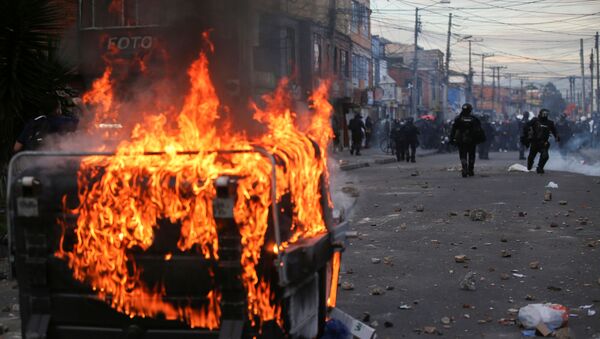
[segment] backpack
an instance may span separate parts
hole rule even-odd
[[[543,123],[538,120],[534,123],[533,130],[533,140],[541,142],[547,142],[550,136],[550,129],[548,124],[547,123]]]
[[[480,124],[476,124],[476,118],[472,116],[462,116],[459,118],[462,124],[462,130],[458,130],[456,138],[460,144],[479,144],[485,141],[485,134]]]
[[[41,115],[32,120],[31,132],[28,137],[27,143],[24,145],[26,150],[36,150],[42,145],[44,140],[49,132],[50,126],[48,119],[46,115]]]

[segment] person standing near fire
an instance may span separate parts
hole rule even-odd
[[[550,110],[543,108],[539,111],[538,117],[533,119],[524,127],[521,142],[531,148],[527,160],[527,169],[531,170],[538,152],[540,155],[536,171],[539,175],[544,173],[544,167],[549,158],[549,149],[550,145],[549,140],[550,134],[554,135],[555,140],[560,143],[560,138],[557,132],[554,122],[548,118]]]
[[[484,142],[486,138],[479,119],[472,115],[472,105],[466,102],[462,107],[461,113],[454,121],[450,136],[451,143],[458,146],[462,169],[461,173],[463,178],[470,176],[474,176],[474,171],[476,148],[477,144]]]
[[[352,142],[350,152],[351,156],[352,155],[356,154],[357,156],[361,155],[360,150],[363,139],[363,135],[366,128],[361,116],[360,113],[356,113],[354,117],[350,121],[348,125],[348,129],[350,130],[352,137]]]

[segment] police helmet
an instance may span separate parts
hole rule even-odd
[[[472,111],[472,105],[468,103],[466,103],[462,105],[462,109],[461,114],[470,114]]]
[[[541,118],[548,118],[549,114],[549,110],[544,108],[542,108],[539,112],[538,117]]]

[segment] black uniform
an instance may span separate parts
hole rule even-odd
[[[404,127],[405,125],[399,122],[395,122],[393,125],[392,130],[390,134],[391,137],[394,141],[396,150],[396,155],[397,161],[403,161],[405,158],[405,150],[406,136],[404,132]]]
[[[519,125],[518,123],[519,132],[517,133],[522,133],[522,132],[529,121],[529,112],[524,112],[523,114],[523,118],[519,120]],[[526,143],[522,142],[520,143],[519,152],[519,160],[525,160],[525,149],[527,148]]]
[[[558,144],[561,155],[565,156],[568,152],[568,143],[572,135],[572,130],[571,123],[567,120],[565,116],[561,116],[561,119],[556,123],[556,127],[557,133],[561,136],[560,141]]]
[[[403,133],[405,136],[406,161],[409,162],[415,163],[416,149],[418,145],[418,135],[420,134],[419,130],[415,125],[411,119],[409,119],[403,129]]]
[[[544,167],[549,158],[548,152],[550,145],[549,141],[548,141],[550,134],[554,135],[555,139],[560,142],[560,139],[557,133],[554,122],[548,119],[546,114],[544,118],[540,112],[540,116],[531,120],[525,127],[523,131],[522,141],[528,146],[530,146],[530,151],[527,160],[527,166],[528,170],[531,170],[536,157],[539,152],[540,156],[537,168],[537,173],[544,173]]]
[[[455,119],[453,124],[450,138],[453,144],[457,144],[459,151],[459,155],[462,167],[462,176],[465,177],[474,175],[474,167],[475,161],[476,145],[484,141],[485,141],[485,135],[481,127],[481,124],[479,119],[471,114],[472,108],[470,104],[463,105],[461,114]]]
[[[366,120],[365,121],[365,148],[369,148],[370,146],[370,142],[372,134],[373,128],[373,124],[372,120],[370,116],[367,116]]]
[[[489,121],[487,117],[483,117],[486,119],[482,119],[481,126],[486,137],[486,140],[478,146],[479,154],[479,159],[489,160],[489,150],[495,134],[495,130]]]
[[[76,117],[61,115],[40,115],[27,123],[17,138],[16,141],[22,144],[24,150],[34,150],[42,146],[45,138],[50,134],[63,134],[76,131],[79,121]]]
[[[362,143],[363,133],[364,129],[365,131],[365,126],[362,120],[360,115],[356,115],[353,119],[350,120],[348,127],[351,132],[352,136],[352,143],[350,153],[353,154],[356,152],[356,155],[360,155],[360,148]]]

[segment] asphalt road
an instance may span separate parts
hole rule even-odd
[[[565,172],[548,171],[544,175],[506,171],[509,166],[517,162],[517,153],[491,153],[489,161],[477,161],[475,178],[461,178],[456,153],[418,158],[416,164],[399,163],[379,164],[338,174],[338,188],[358,196],[349,217],[359,237],[351,239],[343,258],[341,285],[352,290],[340,289],[337,306],[360,320],[366,311],[370,318],[367,322],[376,326],[379,338],[417,338],[438,335],[454,338],[521,338],[521,329],[511,321],[517,317],[514,311],[530,303],[553,302],[570,307],[569,329],[576,338],[600,338],[600,207],[600,178]],[[475,272],[476,291],[461,290],[459,283],[468,272]],[[476,217],[484,217],[485,221],[474,221],[466,210],[483,210]],[[590,316],[579,306],[590,305],[597,314]],[[544,188],[551,180],[560,186],[556,189]],[[465,263],[456,263],[455,256],[466,255]],[[552,193],[552,201],[543,201],[546,190]],[[339,156],[343,160],[357,161],[359,157]]]

